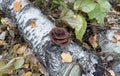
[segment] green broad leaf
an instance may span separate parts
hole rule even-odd
[[[14,38],[15,34],[13,30],[9,30],[10,35]]]
[[[16,44],[14,45],[12,50],[15,51],[17,50],[20,45],[21,44]]]
[[[35,73],[34,76],[41,76],[41,73]]]
[[[17,69],[22,68],[22,67],[24,63],[24,57],[19,57],[21,58],[16,59],[16,61],[14,65],[14,69]]]
[[[60,0],[60,5],[64,7],[65,8],[67,8],[67,4],[61,1]]]
[[[67,9],[63,9],[61,15],[61,20],[62,20],[68,24],[73,28],[77,27],[76,26],[75,23],[77,23],[76,19],[73,17],[77,15],[74,15],[74,12],[71,10]]]
[[[14,59],[12,59],[9,63],[5,65],[0,68],[0,72],[5,72],[6,71],[7,72],[9,68],[11,68],[14,62]]]
[[[61,14],[61,21],[62,19],[65,23],[69,24],[69,26],[73,28],[74,29],[75,29],[76,38],[80,40],[81,42],[82,40],[82,38],[86,30],[87,24],[85,18],[81,15],[75,15],[73,11],[68,9],[64,10],[63,10]]]
[[[82,6],[82,11],[86,12],[87,13],[91,11],[95,8],[95,3],[92,3],[87,5],[83,7]]]
[[[95,2],[94,2],[91,0],[76,0],[74,4],[74,10],[82,10],[82,11],[87,13],[93,10],[95,7],[96,6]]]
[[[74,4],[74,10],[78,10],[83,0],[76,0]]]
[[[13,70],[13,66],[15,59],[13,59],[6,64],[3,65],[1,62],[0,64],[0,75],[8,73],[12,70]],[[2,64],[3,66],[1,66]]]
[[[53,0],[53,3],[56,4],[60,4],[58,0]]]
[[[104,24],[104,18],[106,14],[106,12],[104,12],[101,10],[101,6],[100,5],[96,3],[96,5],[95,9],[88,13],[89,19],[96,19],[98,23],[103,24]]]
[[[67,8],[67,4],[65,2],[58,0],[53,0],[53,3],[59,5],[64,6],[62,7]]]
[[[75,29],[76,38],[80,40],[81,42],[83,37],[83,36],[85,33],[87,27],[87,23],[84,17],[80,15],[78,15],[78,20],[81,19],[81,23],[78,24]],[[78,28],[79,28],[79,29],[78,30]]]
[[[18,58],[14,58],[6,64],[4,65],[1,63],[0,64],[1,65],[2,65],[4,66],[0,66],[0,73],[7,73],[12,70],[20,68],[23,64],[23,57],[16,57]]]
[[[107,0],[98,0],[99,5],[100,3],[100,8],[102,12],[108,12],[110,10],[111,6]]]

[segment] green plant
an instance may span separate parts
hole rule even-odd
[[[66,23],[71,27],[74,29],[75,29],[75,34],[77,39],[79,39],[82,43],[83,34],[84,36],[87,26],[87,20],[86,22],[87,17],[84,15],[82,14],[86,14],[89,18],[89,20],[94,21],[100,24],[104,24],[104,18],[106,14],[110,9],[111,6],[110,5],[108,1],[106,0],[76,0],[74,4],[73,5],[73,9],[71,9],[67,8],[67,7],[63,9],[61,13],[61,17],[60,19]],[[58,4],[63,6],[63,4],[60,3],[59,0],[55,0],[53,1],[58,1]],[[64,4],[64,6],[67,6],[67,3],[66,5]]]

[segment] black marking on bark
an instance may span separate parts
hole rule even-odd
[[[47,34],[43,36],[41,40],[43,40],[48,36],[50,35],[48,34]]]
[[[30,19],[26,22],[24,27],[23,28],[24,30],[27,26],[31,26],[31,22],[34,21],[38,20],[35,18],[31,18],[33,19]]]
[[[26,5],[19,11],[18,15],[19,14],[27,12],[24,10],[29,10],[29,8],[33,7],[33,4],[30,3]]]

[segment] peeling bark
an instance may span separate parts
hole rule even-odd
[[[62,76],[61,73],[65,73],[63,72],[67,70],[63,70],[61,69],[65,66],[64,65],[61,61],[61,56],[60,56],[62,52],[68,52],[72,55],[73,59],[73,62],[78,63],[82,66],[83,70],[85,70],[87,76],[93,76],[93,72],[95,72],[95,69],[93,65],[97,63],[97,57],[94,55],[83,50],[83,48],[77,44],[71,41],[71,44],[69,46],[65,47],[64,48],[56,45],[52,43],[49,37],[49,32],[52,31],[50,30],[56,26],[46,18],[41,12],[41,11],[34,7],[29,1],[25,0],[0,0],[0,10],[2,10],[8,17],[12,19],[13,22],[20,32],[22,36],[23,36],[25,40],[31,48],[32,50],[33,48],[33,52],[40,61],[45,67],[47,70],[49,74],[49,76]],[[14,6],[13,6],[15,1],[21,1],[21,10],[17,12],[14,10]],[[30,24],[33,19],[37,25],[33,28],[32,27]],[[71,64],[70,62],[69,64]]]

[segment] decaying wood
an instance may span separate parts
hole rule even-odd
[[[97,63],[97,59],[96,56],[83,50],[82,47],[75,43],[71,41],[71,44],[69,46],[65,47],[64,48],[56,45],[52,43],[49,37],[49,32],[52,31],[50,30],[56,26],[46,18],[41,12],[41,11],[34,7],[29,1],[25,0],[0,0],[0,10],[2,10],[8,17],[12,19],[13,22],[20,32],[22,36],[23,36],[25,40],[33,50],[33,52],[40,61],[45,67],[47,70],[49,74],[49,76],[63,76],[63,74],[65,70],[63,70],[64,64],[62,62],[61,57],[61,53],[64,52],[68,52],[72,55],[73,59],[73,62],[78,63],[82,66],[83,70],[86,71],[86,75],[89,76],[93,76],[93,72],[95,72],[95,69],[93,65]],[[17,12],[14,8],[14,3],[17,1],[21,3],[21,5],[20,10],[17,10]],[[34,28],[32,25],[31,27],[31,22],[34,21],[35,23]],[[71,64],[70,62],[69,64]]]

